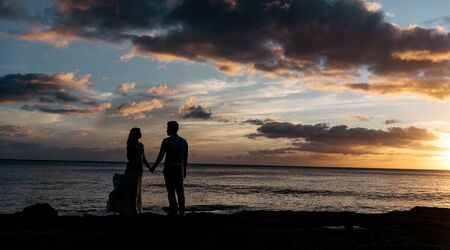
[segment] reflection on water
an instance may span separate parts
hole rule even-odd
[[[371,213],[410,209],[415,206],[423,206],[450,207],[450,171],[422,171],[310,168],[278,167],[216,166],[190,166],[186,183],[187,206],[193,211],[235,212],[241,210],[296,210],[319,211],[351,211]],[[43,161],[4,161],[0,162],[0,213],[11,213],[20,210],[24,207],[39,202],[48,202],[62,214],[106,214],[105,207],[107,197],[112,188],[112,175],[124,171],[125,163],[94,163]],[[144,211],[162,213],[162,207],[168,206],[163,178],[160,168],[153,175],[146,171],[143,180],[143,197]]]

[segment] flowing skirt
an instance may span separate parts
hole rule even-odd
[[[107,211],[116,212],[122,214],[134,214],[142,212],[142,190],[141,192],[142,175],[122,174],[115,174],[113,177],[114,190],[110,193],[107,205]]]

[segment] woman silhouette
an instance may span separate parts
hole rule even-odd
[[[142,137],[140,129],[135,127],[130,130],[129,135],[127,142],[127,158],[128,160],[125,172],[125,175],[137,176],[137,185],[136,189],[133,188],[132,198],[133,206],[135,211],[140,213],[142,210],[141,185],[143,169],[143,164],[150,168],[144,153],[144,145],[138,140]]]

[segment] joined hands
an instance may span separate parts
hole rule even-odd
[[[149,170],[149,171],[153,173],[154,172],[154,168],[149,166],[151,165],[147,163],[144,165],[146,165]]]

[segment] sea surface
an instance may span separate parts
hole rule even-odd
[[[190,212],[232,213],[244,210],[282,210],[305,211],[350,211],[368,213],[378,213],[396,210],[408,210],[415,206],[422,206],[450,208],[450,171],[389,170],[377,169],[308,168],[304,167],[256,166],[223,165],[190,165],[185,183],[186,204]],[[45,161],[13,160],[0,160],[0,213],[14,213],[32,204],[47,202],[57,209],[60,215],[105,215],[108,195],[113,189],[112,178],[115,173],[123,173],[126,163],[96,162]],[[144,212],[164,213],[162,209],[168,205],[161,165],[153,174],[145,170],[143,178],[143,202]]]

